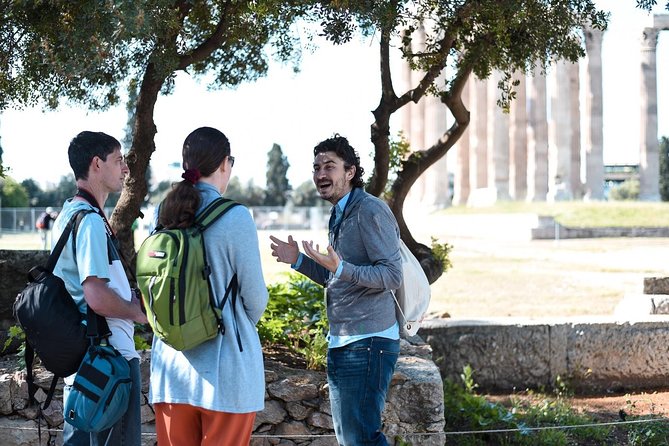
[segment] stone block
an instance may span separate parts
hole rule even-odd
[[[467,364],[475,370],[475,381],[488,390],[536,387],[543,385],[550,380],[551,375],[550,328],[544,324],[519,325],[501,320],[497,322],[485,322],[475,323],[440,320],[429,321],[419,332],[433,348],[435,361],[439,368],[443,377],[459,382],[462,371]]]
[[[537,320],[469,320],[427,321],[419,332],[431,345],[443,377],[459,382],[459,376],[464,366],[469,365],[474,369],[474,380],[482,390],[508,390],[529,388],[552,387],[558,375],[567,382],[572,389],[582,392],[641,390],[666,387],[669,375],[669,316],[648,315],[635,321],[611,317],[591,317]]]
[[[669,295],[669,277],[646,277],[643,281],[643,293],[655,295],[656,294]]]
[[[653,306],[653,314],[661,315],[665,315],[669,314],[669,295],[663,294],[658,294],[650,296]]]

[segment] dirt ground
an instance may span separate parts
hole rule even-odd
[[[598,422],[609,422],[620,421],[629,416],[637,417],[646,416],[661,418],[669,418],[669,388],[656,391],[637,392],[622,394],[592,395],[579,395],[568,397],[567,400],[573,408],[582,413],[590,415]],[[493,395],[485,395],[489,401],[502,404],[508,407],[512,406],[510,394],[495,394]],[[512,395],[521,400],[531,398],[526,395],[520,394]]]

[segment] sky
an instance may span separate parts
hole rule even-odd
[[[212,126],[224,132],[230,140],[232,153],[236,159],[233,173],[244,183],[253,180],[256,185],[264,186],[268,152],[274,143],[280,145],[289,162],[288,178],[294,188],[311,179],[312,149],[318,142],[337,133],[347,137],[360,154],[363,167],[371,173],[373,147],[370,141],[370,126],[373,122],[372,110],[378,105],[380,92],[378,69],[378,41],[355,39],[350,44],[334,47],[324,41],[315,53],[304,53],[299,73],[295,74],[291,67],[273,63],[267,76],[253,83],[244,84],[233,90],[208,91],[207,85],[182,74],[177,77],[174,95],[160,96],[156,105],[154,120],[158,129],[151,164],[155,180],[179,180],[181,171],[179,167],[182,142],[192,130],[202,126]],[[58,110],[45,112],[40,109],[7,110],[0,114],[0,143],[3,149],[3,164],[11,169],[9,174],[18,181],[33,178],[46,188],[71,172],[67,159],[67,147],[72,137],[82,130],[104,131],[122,141],[127,117],[124,105],[102,112],[92,112],[80,107],[62,105]],[[640,109],[639,101],[640,59],[639,51],[642,28],[652,22],[652,15],[635,8],[632,0],[598,0],[597,6],[612,13],[602,45],[604,106],[604,163],[609,164],[635,164],[639,161]],[[669,78],[669,30],[660,34],[657,49],[658,109],[658,136],[669,136],[669,82],[662,81]],[[399,111],[391,122],[391,135],[398,133]],[[669,14],[661,5],[653,12]],[[402,74],[395,71],[396,89]]]

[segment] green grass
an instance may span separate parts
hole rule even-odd
[[[441,212],[445,214],[484,214],[531,213],[546,216],[553,216],[562,226],[577,227],[656,227],[669,226],[669,202],[648,202],[626,201],[591,202],[571,201],[567,202],[546,203],[500,202],[493,206],[479,208],[459,207],[451,207]]]

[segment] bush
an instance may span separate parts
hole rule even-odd
[[[626,180],[622,184],[610,190],[609,198],[612,200],[624,201],[625,200],[636,200],[639,198],[640,190],[640,184],[638,180]]]
[[[530,391],[525,399],[511,398],[511,408],[487,401],[485,397],[476,394],[476,388],[471,367],[466,366],[461,374],[462,384],[454,383],[448,380],[444,381],[446,431],[475,431],[508,430],[510,432],[483,432],[476,434],[454,436],[450,444],[464,446],[473,446],[494,444],[499,445],[545,445],[562,446],[578,444],[582,441],[587,441],[591,444],[605,444],[611,432],[610,427],[585,427],[578,429],[557,429],[535,430],[534,427],[571,426],[592,423],[592,418],[579,414],[567,404],[565,397],[568,393],[565,383],[558,378],[554,396],[536,395]]]
[[[267,308],[258,324],[258,332],[263,345],[281,344],[288,347],[291,351],[300,355],[306,359],[308,368],[313,369],[323,369],[326,363],[327,343],[326,338],[328,323],[325,309],[324,288],[298,273],[288,273],[286,282],[279,283],[268,286],[269,300]]]

